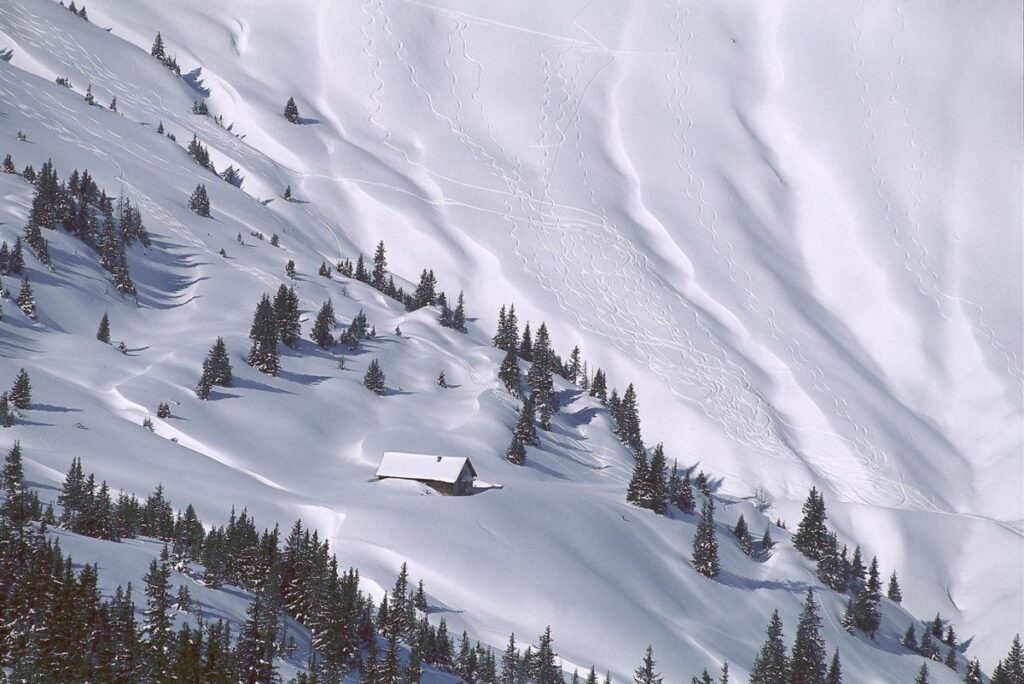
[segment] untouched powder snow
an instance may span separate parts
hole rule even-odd
[[[223,523],[232,505],[248,508],[261,526],[303,518],[375,589],[390,586],[403,560],[426,584],[436,616],[499,649],[513,630],[523,643],[550,625],[565,668],[599,666],[624,682],[651,643],[662,671],[676,681],[725,662],[743,679],[776,607],[790,639],[813,569],[774,527],[778,550],[764,563],[743,556],[729,530],[742,512],[756,536],[778,516],[794,529],[808,488],[820,487],[839,537],[901,576],[904,608],[888,604],[876,643],[841,630],[844,597],[822,590],[825,639],[842,653],[846,682],[911,681],[922,661],[897,645],[911,618],[945,617],[988,671],[1024,624],[1021,198],[1023,21],[1017,4],[851,3],[565,2],[472,4],[453,0],[317,0],[297,7],[277,2],[90,1],[88,24],[49,0],[0,2],[0,97],[0,154],[11,153],[17,169],[52,158],[61,177],[86,167],[108,193],[123,193],[140,207],[154,245],[128,254],[139,302],[117,298],[91,250],[63,231],[48,232],[55,271],[26,259],[39,308],[35,323],[5,300],[0,328],[0,383],[28,368],[35,404],[1,440],[22,440],[28,478],[44,491],[57,487],[73,456],[114,487],[144,495],[161,481],[177,507],[191,502],[207,523]],[[636,383],[646,443],[664,442],[668,459],[709,472],[716,487],[723,574],[712,583],[688,565],[696,517],[662,518],[623,503],[633,459],[612,435],[606,410],[570,385],[558,385],[564,408],[521,469],[503,461],[517,407],[495,376],[503,354],[488,346],[500,304],[512,302],[534,330],[543,319],[563,357],[574,345],[619,388]],[[315,275],[320,263],[370,254],[382,238],[393,273],[407,286],[429,267],[450,297],[464,289],[471,319],[467,336],[438,326],[433,308],[411,312],[360,283]],[[280,377],[265,376],[244,364],[254,304],[284,282],[286,260],[295,259],[306,340],[283,353]],[[384,451],[470,456],[481,480],[505,485],[467,497],[433,497],[416,484],[373,480]],[[343,325],[363,309],[379,335],[356,352],[321,350],[307,339],[312,320],[329,297]],[[237,381],[202,403],[193,394],[203,356],[219,334],[227,341]],[[17,175],[0,174],[0,236],[11,243],[25,224],[33,189]],[[99,561],[105,587],[154,552],[76,543],[73,553]],[[233,164],[245,179],[238,190],[192,162],[182,147],[196,134],[219,170]],[[188,77],[177,78],[147,54],[158,30]],[[374,357],[386,372],[388,393],[375,398],[360,383]],[[211,219],[189,212],[187,198],[200,181],[210,190]],[[774,492],[777,506],[764,517],[747,500],[758,483]],[[127,355],[94,340],[104,310]],[[150,432],[139,425],[164,400],[173,413]],[[82,102],[88,84],[100,103],[117,96],[119,115]],[[200,98],[232,131],[190,111]],[[304,118],[295,126],[281,115],[291,95]],[[959,681],[936,664],[933,681]],[[177,143],[155,133],[161,122]]]

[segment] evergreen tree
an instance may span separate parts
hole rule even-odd
[[[519,355],[525,360],[529,362],[533,360],[532,351],[533,349],[532,336],[529,323],[528,321],[525,325],[522,338],[518,345]]]
[[[607,386],[604,372],[599,368],[598,368],[590,385],[589,392],[590,396],[600,399],[602,401],[606,400],[607,396]]]
[[[658,444],[653,448],[648,474],[649,508],[657,514],[662,515],[667,511],[668,497],[668,489],[666,481],[666,461],[662,442]]]
[[[742,514],[741,514],[733,530],[734,534],[738,540],[741,550],[748,556],[753,556],[753,545],[746,522]]]
[[[467,332],[466,324],[465,303],[463,291],[460,291],[456,302],[456,306],[452,314],[451,327],[458,332],[465,333]]]
[[[840,656],[838,649],[835,649],[826,677],[826,684],[842,684],[842,676]]]
[[[378,395],[382,395],[385,390],[385,375],[379,364],[378,360],[375,357],[371,362],[365,375],[363,383],[366,388]]]
[[[773,541],[770,534],[770,524],[766,525],[764,534],[761,541],[761,546],[764,553],[770,552],[774,545]]]
[[[27,274],[24,274],[17,299],[17,304],[24,314],[30,318],[35,318],[35,303],[34,294],[28,279]]]
[[[299,300],[294,287],[285,287],[282,283],[277,290],[273,303],[274,316],[280,341],[287,346],[292,348],[296,347],[301,335]],[[330,311],[333,327],[333,310],[331,306]],[[325,306],[329,305],[329,301]]]
[[[275,312],[268,296],[264,294],[257,306],[249,336],[252,341],[252,346],[249,353],[247,363],[262,372],[271,375],[276,375],[280,370],[280,364],[279,353],[277,348],[278,334]]]
[[[894,570],[889,580],[887,591],[887,597],[891,600],[897,603],[901,603],[902,599],[902,593],[898,581],[896,572]]]
[[[501,380],[508,392],[515,396],[521,396],[521,389],[522,379],[518,357],[514,348],[507,351],[499,370],[498,377]]]
[[[108,314],[104,312],[97,330],[96,339],[106,344],[110,344],[110,328]]]
[[[914,684],[929,684],[929,674],[928,669],[926,664],[922,664],[922,665],[914,681]]]
[[[143,658],[147,679],[153,682],[170,682],[171,678],[173,635],[170,617],[170,565],[167,546],[165,546],[158,561],[154,558],[144,579],[147,600],[142,633],[144,645]]]
[[[790,684],[824,684],[826,675],[825,656],[826,658],[825,644],[820,634],[821,620],[812,589],[808,589],[803,609],[799,621],[791,656],[790,675]]]
[[[707,497],[703,506],[701,517],[693,542],[693,564],[697,571],[709,578],[715,578],[719,572],[719,563],[717,539],[715,533],[714,510],[713,498]]]
[[[526,449],[524,444],[517,434],[513,433],[512,441],[506,451],[505,457],[507,461],[516,465],[525,465],[527,454]]]
[[[16,376],[15,380],[9,393],[10,400],[16,409],[28,409],[31,404],[31,382],[28,374],[23,367]]]
[[[12,427],[14,418],[10,408],[9,397],[8,392],[0,393],[0,426],[5,428]]]
[[[958,672],[958,667],[955,648],[951,647],[947,650],[946,657],[944,661],[944,664],[955,672]]]
[[[856,621],[856,617],[853,599],[848,599],[846,605],[845,611],[841,621],[841,624],[844,630],[851,634],[855,633],[857,625]],[[911,631],[913,628],[911,625]]]
[[[284,109],[284,116],[288,122],[295,124],[300,122],[300,118],[299,111],[293,98],[289,97]]]
[[[514,633],[511,633],[509,639],[507,646],[502,656],[501,665],[501,672],[496,684],[518,684],[519,680],[518,676],[519,666],[519,652],[517,648]]]
[[[881,597],[881,586],[878,567],[877,558],[873,558],[871,563],[868,581],[858,594],[854,606],[854,611],[857,627],[865,632],[873,639],[880,625],[881,619],[878,605]]]
[[[549,625],[538,639],[538,647],[533,657],[534,681],[538,684],[564,684],[561,669],[556,661],[557,655],[554,651],[553,641]]]
[[[994,669],[991,684],[1020,684],[1024,683],[1024,649],[1020,634],[1017,634],[1013,639],[1009,650],[1006,657],[1000,661],[996,668],[1000,671],[998,679]]]
[[[649,508],[652,499],[650,487],[651,478],[650,475],[650,469],[645,452],[640,452],[636,454],[634,468],[631,479],[627,487],[626,498],[627,503],[632,503],[643,508]]]
[[[793,539],[794,547],[811,560],[818,561],[828,546],[828,531],[825,524],[826,516],[824,500],[815,487],[812,487],[802,510],[803,515]]]
[[[166,58],[164,43],[160,32],[158,32],[151,49],[151,56],[152,56],[162,61]]]
[[[211,207],[208,194],[204,184],[198,184],[189,199],[189,207],[193,212],[202,217],[209,217]]]
[[[635,389],[631,382],[623,395],[619,416],[617,422],[619,439],[636,452],[644,447],[640,431],[640,422]]]
[[[371,277],[371,284],[377,289],[381,291],[385,291],[387,286],[387,267],[386,248],[382,239],[378,244],[375,251],[373,259],[373,267]]]
[[[354,273],[354,277],[361,282],[369,282],[369,275],[366,270],[362,254],[359,254]]]
[[[311,332],[312,339],[322,348],[327,349],[334,345],[335,341],[332,332],[334,326],[336,322],[333,306],[329,298],[322,306],[317,316]]]
[[[634,684],[662,684],[663,680],[661,674],[655,671],[655,664],[652,647],[649,645],[646,651],[640,666],[635,669],[633,680]]]
[[[908,627],[901,640],[902,645],[907,648],[914,651],[918,650],[918,644],[916,636],[915,627],[912,622]]]
[[[535,410],[532,396],[527,396],[524,400],[518,416],[517,424],[513,430],[514,434],[524,445],[539,446],[540,442],[535,425]]]
[[[689,472],[685,472],[679,488],[679,493],[677,499],[673,502],[679,509],[685,513],[693,513],[695,509],[695,500]]]
[[[938,650],[933,641],[932,633],[926,629],[923,630],[918,648],[918,652],[923,656],[934,660],[938,660]]]
[[[966,684],[983,684],[983,674],[981,668],[980,663],[976,658],[968,662],[963,682]]]
[[[820,550],[817,566],[817,576],[827,586],[836,591],[842,591],[846,584],[847,578],[840,557],[836,535],[828,531],[824,548]]]
[[[751,675],[750,684],[774,684],[786,682],[788,677],[788,661],[782,632],[783,624],[776,609],[770,619],[766,631],[766,640],[754,661]]]

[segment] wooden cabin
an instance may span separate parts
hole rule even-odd
[[[444,495],[462,496],[472,493],[474,478],[478,475],[468,457],[459,457],[399,452],[385,452],[376,473],[377,479],[401,479],[418,481],[434,489]]]

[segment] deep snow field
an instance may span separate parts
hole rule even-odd
[[[897,644],[909,622],[942,613],[988,672],[1024,625],[1024,409],[1022,405],[1022,17],[1018,3],[766,2],[355,0],[89,1],[89,24],[49,0],[0,0],[0,131],[0,156],[10,152],[18,169],[52,159],[61,177],[86,167],[102,188],[138,203],[154,244],[128,253],[139,301],[119,299],[88,248],[64,231],[47,232],[55,271],[26,258],[39,312],[35,323],[5,300],[0,324],[0,384],[27,367],[36,403],[0,441],[22,440],[28,480],[51,498],[73,456],[115,488],[146,495],[160,481],[177,507],[192,502],[205,522],[222,524],[233,506],[248,508],[262,527],[301,519],[318,530],[370,588],[389,587],[404,560],[450,628],[501,649],[512,631],[524,642],[550,625],[565,669],[597,667],[626,682],[649,643],[673,683],[726,662],[743,681],[775,607],[791,641],[806,586],[819,586],[812,567],[775,528],[776,553],[764,563],[743,556],[729,530],[741,512],[757,537],[779,516],[794,530],[809,487],[822,489],[839,537],[901,576],[903,607],[887,604],[877,642],[842,631],[843,596],[822,590],[826,641],[841,650],[846,682],[911,681],[922,661]],[[696,517],[663,518],[624,503],[632,462],[599,402],[562,383],[563,410],[522,469],[503,461],[517,405],[495,378],[503,353],[489,346],[499,306],[510,302],[534,328],[545,320],[563,357],[574,345],[620,389],[635,382],[647,445],[664,442],[669,459],[705,470],[718,484],[722,576],[706,581],[688,563]],[[471,322],[466,336],[437,325],[435,308],[410,312],[362,283],[316,276],[320,262],[371,255],[378,239],[386,242],[391,271],[407,285],[430,267],[450,298],[464,289]],[[253,311],[260,296],[286,282],[286,260],[296,260],[305,341],[283,354],[280,377],[266,377],[244,363]],[[469,497],[440,497],[415,484],[372,481],[385,449],[470,456],[482,480],[504,486]],[[328,297],[344,325],[362,308],[379,334],[358,352],[321,350],[307,338],[312,319]],[[70,540],[75,559],[99,561],[104,588],[142,576],[156,544],[111,545]],[[193,393],[203,356],[219,334],[228,344],[237,381],[202,403]],[[17,175],[0,174],[0,237],[12,243],[25,224],[33,188]],[[208,146],[217,171],[234,164],[245,179],[239,190],[197,165],[182,149],[194,133]],[[370,359],[379,358],[391,392],[379,399],[360,385]],[[177,77],[148,54],[158,30],[189,79]],[[188,211],[188,195],[202,181],[211,193],[211,219]],[[758,483],[773,491],[777,503],[765,518],[747,500]],[[104,310],[128,355],[94,340]],[[227,616],[244,617],[244,602],[209,597]],[[82,101],[88,84],[101,104],[117,98],[119,115]],[[200,98],[232,131],[190,111]],[[293,126],[281,114],[290,95],[305,119]],[[932,681],[960,681],[937,663]],[[161,401],[170,402],[172,419],[154,418]],[[251,234],[280,234],[279,248]],[[279,199],[287,184],[300,202]],[[443,369],[452,388],[434,384]],[[160,122],[178,141],[156,134]],[[139,425],[153,414],[154,434]]]

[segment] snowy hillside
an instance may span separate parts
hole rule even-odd
[[[33,380],[33,404],[0,439],[24,446],[27,478],[49,501],[74,456],[113,487],[145,496],[160,481],[176,504],[192,503],[205,522],[223,522],[234,504],[267,526],[300,518],[321,534],[378,598],[406,561],[451,629],[501,650],[512,631],[525,642],[550,624],[565,670],[595,666],[626,682],[649,643],[672,682],[727,662],[743,682],[776,608],[791,640],[807,586],[819,591],[828,649],[840,648],[847,682],[912,681],[923,660],[898,645],[910,621],[942,614],[988,671],[1024,625],[1024,431],[1021,236],[1023,21],[1017,4],[809,3],[606,2],[470,3],[442,0],[178,2],[92,0],[86,22],[50,0],[3,0],[0,9],[0,156],[10,153],[17,170],[51,160],[61,180],[86,168],[101,188],[138,206],[152,241],[126,252],[138,297],[119,298],[91,248],[63,229],[46,232],[53,270],[25,251],[38,320],[5,299],[0,327],[0,384],[25,367]],[[558,379],[562,409],[521,468],[504,460],[519,404],[496,377],[505,353],[491,346],[499,307],[511,303],[534,330],[544,321],[563,359],[574,346],[621,391],[635,383],[646,445],[663,442],[669,461],[710,474],[715,490],[723,573],[711,582],[689,563],[697,515],[658,516],[624,502],[634,462],[600,401]],[[747,558],[729,532],[741,513],[757,537],[778,517],[794,531],[810,487],[823,491],[833,530],[902,579],[903,606],[887,603],[876,640],[842,630],[846,597],[823,588],[784,530],[771,527],[777,550],[764,562]],[[469,317],[466,335],[438,325],[436,306],[413,311],[365,284],[317,268],[371,254],[382,239],[396,283],[410,292],[428,268],[451,300],[463,290]],[[287,261],[294,261],[304,337],[295,350],[281,345],[281,374],[271,377],[245,364],[255,304],[285,283]],[[482,482],[503,485],[468,497],[441,497],[417,483],[373,480],[385,450],[469,456]],[[378,334],[355,350],[319,348],[308,336],[319,308],[329,298],[343,328],[362,310]],[[13,244],[28,220],[34,188],[18,174],[0,174],[0,239]],[[226,341],[236,381],[202,401],[194,395],[202,360],[218,335]],[[75,560],[98,562],[104,589],[126,580],[107,548],[75,541]],[[238,169],[241,188],[219,179],[184,151],[195,135],[218,171]],[[377,398],[361,384],[373,358],[386,373],[386,395]],[[189,211],[189,195],[202,182],[210,193],[211,217]],[[758,484],[775,494],[775,507],[763,516],[748,500]],[[184,77],[149,55],[158,31]],[[94,339],[103,312],[110,315],[112,346]],[[126,564],[144,569],[155,547],[145,546]],[[294,125],[281,114],[291,96],[302,118]],[[936,662],[932,681],[961,681]],[[5,276],[2,284],[16,296],[19,277]]]

